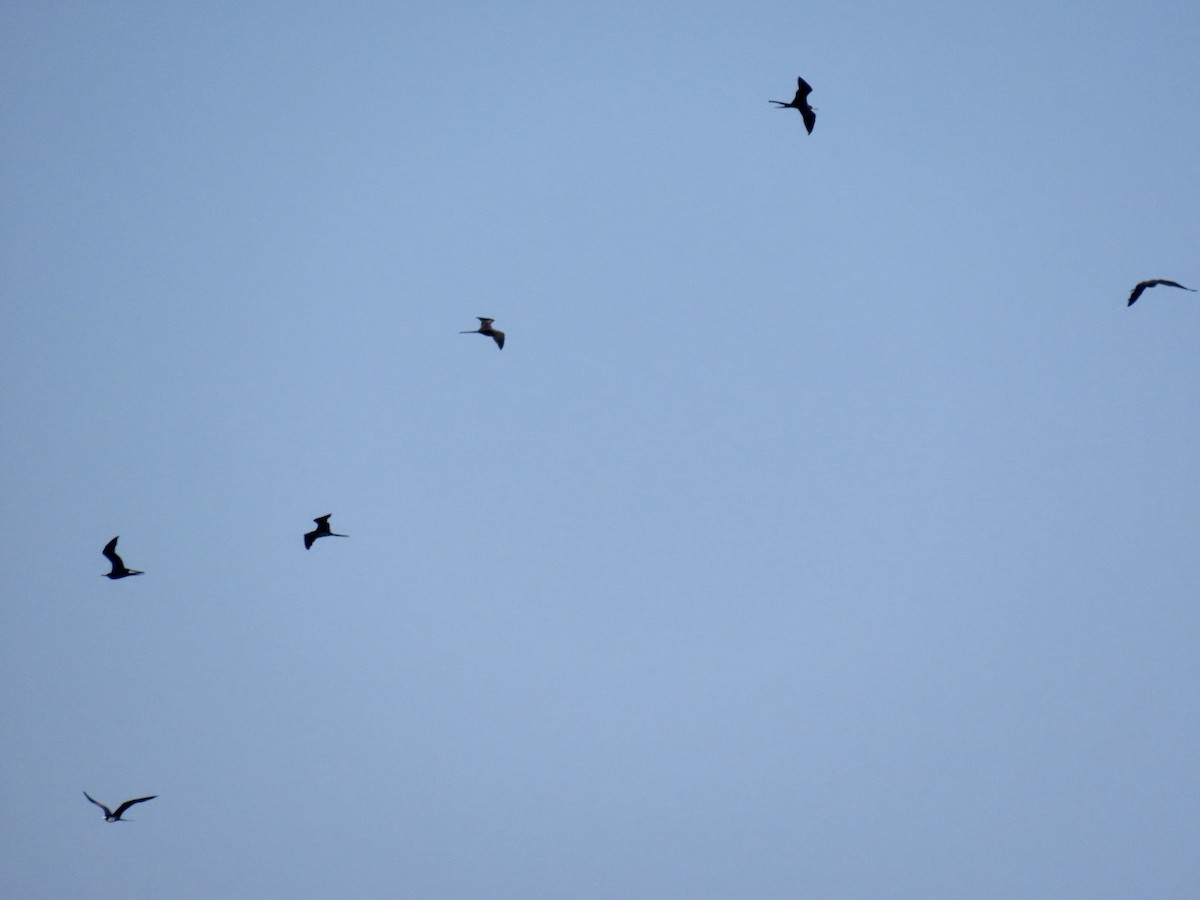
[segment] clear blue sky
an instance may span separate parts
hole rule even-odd
[[[59,900],[113,887],[125,898],[920,898],[1200,897],[1200,295],[1160,287],[1126,308],[1131,285],[1155,276],[1200,285],[1200,4],[1180,2],[604,3],[5,3],[0,9],[4,480],[0,678],[1,897]],[[799,73],[814,86],[815,133],[766,101],[790,98]],[[111,804],[153,792],[127,825],[106,825],[81,791]],[[118,533],[126,562],[146,575],[110,583],[100,548]],[[509,336],[504,351],[465,330],[487,315]],[[302,546],[315,515],[352,537]]]

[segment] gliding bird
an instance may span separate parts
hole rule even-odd
[[[1148,288],[1160,285],[1169,286],[1182,289],[1193,292],[1198,290],[1185,287],[1184,285],[1165,279],[1153,279],[1138,283],[1131,293],[1127,303],[1127,307],[1133,305],[1144,291]]]
[[[122,816],[130,807],[136,804],[154,799],[159,795],[153,795],[134,799],[126,801],[117,807],[115,811],[111,810],[106,806],[93,798],[84,791],[84,795],[89,801],[102,809],[104,813],[105,821],[110,823],[123,821]]]
[[[126,567],[115,549],[119,538],[119,535],[106,544],[103,550],[103,554],[110,562],[112,567],[110,573],[102,573],[104,577],[115,580],[124,577],[145,574],[139,570],[132,570]]]
[[[797,78],[798,89],[792,101],[787,103],[774,100],[768,101],[777,104],[777,108],[796,108],[802,116],[807,132],[811,134],[816,121],[815,109],[809,105],[807,98],[812,91],[812,87],[801,77]]]
[[[505,338],[504,332],[495,329],[491,326],[495,319],[482,317],[477,317],[481,323],[480,328],[473,331],[463,331],[459,333],[479,333],[493,338],[501,350],[503,349]]]
[[[322,537],[331,536],[348,537],[348,535],[335,533],[331,531],[329,520],[332,514],[330,514],[313,519],[317,526],[314,530],[309,532],[304,535],[304,542],[306,549],[310,549],[314,541]]]

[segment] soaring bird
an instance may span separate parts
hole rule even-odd
[[[478,333],[492,337],[500,349],[503,349],[505,338],[504,332],[492,328],[493,318],[477,317],[481,324],[480,328],[472,331],[463,331],[459,333]]]
[[[101,573],[106,577],[114,580],[126,577],[144,574],[143,571],[130,569],[126,567],[115,549],[120,536],[110,540],[103,549],[103,554],[110,562],[112,567],[110,573]]]
[[[1176,282],[1164,279],[1153,279],[1138,283],[1130,294],[1127,304],[1127,306],[1132,306],[1146,289],[1160,285],[1169,286],[1195,292],[1198,290],[1185,287],[1185,286]]]
[[[117,807],[115,811],[111,810],[106,806],[93,798],[84,791],[84,795],[89,801],[102,809],[104,813],[105,821],[110,823],[122,821],[122,815],[132,806],[139,803],[154,799],[159,795],[154,795],[128,800]]]
[[[801,113],[807,132],[812,133],[816,118],[814,108],[809,105],[807,98],[812,91],[812,87],[801,77],[797,78],[798,89],[792,101],[787,103],[775,100],[768,101],[777,104],[777,108],[795,108]]]
[[[335,533],[331,531],[329,520],[332,514],[328,514],[312,520],[316,523],[317,527],[304,535],[304,542],[306,549],[310,549],[314,541],[320,538],[330,536],[348,537],[348,535]]]

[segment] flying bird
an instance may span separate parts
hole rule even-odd
[[[809,105],[807,98],[812,91],[812,87],[801,77],[797,78],[798,89],[792,101],[786,103],[782,101],[772,100],[768,102],[777,104],[777,108],[796,108],[802,116],[806,131],[811,134],[816,121],[815,109]]]
[[[122,821],[122,815],[132,806],[136,804],[154,799],[159,795],[154,795],[128,800],[117,807],[115,811],[111,810],[106,806],[93,798],[84,791],[84,795],[89,801],[102,809],[104,813],[105,821],[110,823]]]
[[[106,544],[103,550],[103,554],[110,562],[112,567],[110,573],[101,573],[106,577],[114,580],[130,576],[145,574],[141,570],[130,570],[126,567],[115,549],[119,539],[119,535]]]
[[[304,535],[304,542],[306,549],[310,549],[314,541],[320,538],[330,536],[348,537],[348,535],[335,533],[331,531],[329,520],[332,514],[328,514],[312,520],[316,523],[317,527]]]
[[[492,328],[493,318],[477,317],[481,324],[480,328],[472,331],[463,331],[459,333],[478,333],[492,337],[500,349],[503,349],[505,338],[504,332]]]
[[[1132,306],[1146,289],[1160,285],[1169,286],[1195,292],[1198,290],[1189,288],[1176,282],[1164,279],[1153,279],[1138,283],[1130,294],[1127,304],[1127,306]]]

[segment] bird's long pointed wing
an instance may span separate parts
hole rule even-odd
[[[505,341],[505,336],[503,332],[493,330],[492,335],[493,338],[498,345],[499,349],[503,349]]]
[[[102,552],[105,557],[116,567],[123,567],[123,563],[115,550],[119,537],[113,537],[105,546]]]
[[[136,804],[150,800],[155,799],[158,795],[152,795],[144,797],[138,798],[125,801],[117,808],[113,814],[115,817],[119,818],[127,809]]]
[[[798,102],[804,100],[812,92],[812,88],[803,78],[798,76],[797,80],[798,88],[794,102]]]
[[[111,810],[106,806],[93,798],[84,790],[84,795],[89,801],[103,810],[106,818],[112,815]]]
[[[816,118],[815,113],[810,107],[801,108],[801,113],[807,133],[811,134],[814,127]]]

